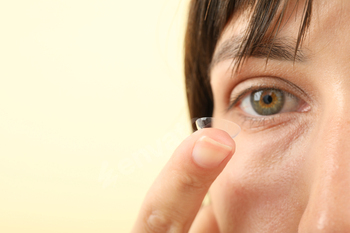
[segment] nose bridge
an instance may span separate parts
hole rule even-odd
[[[313,168],[309,170],[310,184],[310,190],[308,203],[301,220],[299,227],[299,232],[350,232],[350,105],[345,104],[350,102],[350,93],[344,92],[338,92],[334,100],[326,104],[315,127],[316,129],[313,136],[314,140],[310,147],[307,157],[307,163]]]

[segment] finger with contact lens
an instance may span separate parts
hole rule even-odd
[[[198,130],[200,129],[207,128],[214,128],[222,130],[228,133],[231,137],[231,138],[235,138],[239,133],[241,130],[240,126],[233,122],[225,119],[219,118],[207,117],[203,117],[198,119],[197,119],[195,123]]]
[[[197,131],[184,140],[176,150],[151,187],[146,196],[134,228],[132,232],[188,232],[192,223],[211,184],[221,172],[224,168],[234,152],[235,148],[235,144],[230,135],[223,131],[218,129],[211,128]]]

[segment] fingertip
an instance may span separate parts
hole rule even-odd
[[[228,156],[232,154],[233,149],[232,145],[227,145],[222,143],[207,136],[203,136],[197,140],[193,149],[192,154],[193,159],[195,163],[199,166],[203,168],[215,168],[219,166]]]
[[[197,140],[198,139],[203,136],[205,136],[209,137],[218,142],[222,144],[227,145],[234,148],[235,146],[235,142],[233,138],[225,131],[220,129],[212,128],[205,128],[203,129],[197,130],[197,131],[192,134],[192,135],[196,135]]]

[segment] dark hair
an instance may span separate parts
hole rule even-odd
[[[251,9],[251,17],[249,25],[238,53],[238,62],[235,63],[237,69],[244,61],[244,59],[252,55],[258,44],[264,40],[268,30],[273,25],[274,38],[278,31],[286,10],[288,4],[291,0],[191,0],[185,42],[185,71],[186,89],[188,105],[190,112],[190,118],[194,119],[205,116],[212,116],[213,110],[213,97],[210,84],[209,69],[218,39],[222,33],[224,28],[234,15],[244,9]],[[303,16],[295,49],[295,56],[305,36],[305,33],[310,24],[312,5],[312,0],[305,0]],[[296,6],[301,1],[296,0]],[[275,19],[277,23],[272,24]],[[194,131],[196,127],[192,124]]]

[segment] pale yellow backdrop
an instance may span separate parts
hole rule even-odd
[[[0,233],[15,232],[129,232],[134,221],[145,193],[180,141],[190,133],[190,127],[184,90],[183,71],[183,34],[186,21],[188,0],[134,0],[130,1],[112,0],[11,0],[0,3],[0,180]]]

